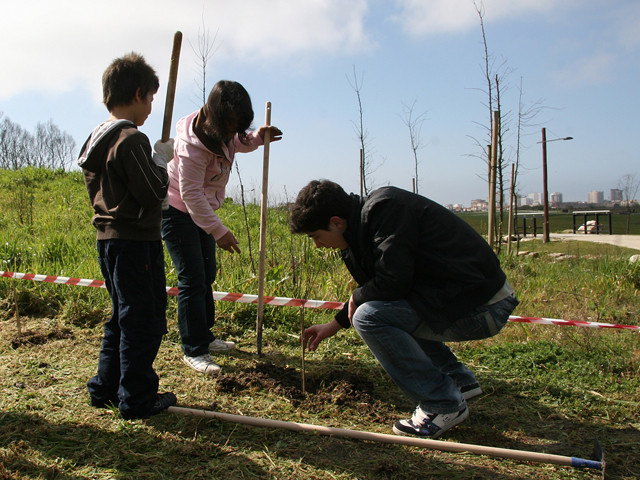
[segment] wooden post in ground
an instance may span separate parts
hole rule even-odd
[[[259,275],[258,308],[256,325],[257,341],[257,351],[258,355],[262,355],[262,339],[264,300],[265,257],[266,251],[266,232],[268,209],[268,179],[270,140],[270,131],[266,130],[264,137],[263,176],[261,199],[261,216],[260,233],[259,256]],[[271,125],[271,102],[266,102],[265,125]]]
[[[507,253],[511,255],[512,233],[512,228],[514,220],[514,214],[513,216],[514,207],[514,203],[515,187],[514,183],[515,173],[515,164],[511,164],[511,180],[510,203],[509,213],[508,236],[508,246]]]

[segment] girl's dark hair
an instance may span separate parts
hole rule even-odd
[[[229,130],[231,126],[242,143],[247,143],[247,134],[251,127],[254,116],[250,96],[243,86],[236,81],[221,80],[214,85],[204,107],[206,115],[206,119],[202,128],[205,134],[211,138],[220,142],[225,142],[229,140]]]
[[[337,216],[344,219],[348,219],[352,201],[351,196],[344,191],[341,186],[328,180],[314,180],[301,189],[292,208],[289,224],[291,233],[308,233],[320,230],[328,230],[331,217]]]
[[[159,87],[159,80],[153,68],[147,64],[142,55],[132,52],[120,58],[116,58],[105,71],[102,78],[103,90],[103,102],[110,112],[114,107],[130,105],[134,100],[139,88],[141,97],[145,97],[149,92],[156,93]]]

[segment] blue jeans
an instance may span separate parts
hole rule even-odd
[[[208,234],[194,223],[190,215],[172,207],[163,212],[162,236],[176,269],[178,278],[178,325],[184,354],[191,357],[199,356],[208,353],[208,344],[216,339],[211,330],[215,321],[215,309],[212,286],[216,276],[216,242],[212,235]]]
[[[473,373],[463,365],[443,342],[448,341],[457,342],[487,338],[498,333],[507,322],[510,314],[519,302],[515,297],[508,297],[492,305],[479,307],[463,317],[442,333],[436,334],[429,327],[429,319],[419,315],[406,300],[392,301],[373,301],[360,305],[353,316],[353,326],[385,370],[405,394],[420,404],[421,408],[429,413],[446,414],[463,410],[467,404],[458,388],[478,382]]]
[[[159,379],[152,366],[160,346],[162,337],[166,332],[166,311],[167,299],[164,266],[164,253],[161,241],[137,241],[114,239],[97,241],[97,246],[101,270],[112,301],[112,315],[105,324],[97,375],[89,380],[87,386],[94,406],[110,402],[118,406],[123,418],[145,417],[156,401]]]

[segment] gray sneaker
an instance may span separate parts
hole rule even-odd
[[[183,363],[197,371],[203,373],[207,375],[214,376],[218,375],[222,368],[214,362],[209,353],[199,356],[195,357],[183,356]]]
[[[236,349],[236,343],[229,341],[224,341],[219,339],[215,339],[214,341],[209,344],[209,351],[214,353],[227,352],[231,350]]]

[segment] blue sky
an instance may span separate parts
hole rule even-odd
[[[240,81],[252,95],[257,127],[263,123],[265,101],[272,101],[272,123],[284,131],[284,140],[270,147],[269,198],[276,201],[292,197],[312,178],[330,178],[350,191],[359,192],[358,161],[359,147],[352,123],[359,116],[356,96],[348,81],[355,71],[362,80],[361,93],[375,171],[371,183],[379,186],[389,184],[411,189],[414,167],[408,129],[402,119],[403,105],[415,102],[415,113],[426,113],[421,133],[423,147],[419,151],[419,192],[445,205],[486,197],[485,164],[475,156],[487,138],[488,117],[482,67],[484,53],[478,16],[472,0],[267,0],[207,1],[177,0],[43,1],[24,0],[4,5],[0,25],[0,112],[29,131],[49,119],[73,136],[79,148],[93,127],[109,116],[101,102],[101,74],[112,59],[131,51],[142,53],[159,74],[162,86],[155,98],[153,112],[141,130],[154,142],[160,136],[173,34],[177,29],[184,33],[173,122],[199,107],[197,61],[191,45],[196,45],[204,21],[218,48],[208,67],[208,88],[220,78]],[[548,144],[549,192],[562,191],[565,200],[586,200],[588,191],[603,190],[606,199],[623,175],[638,172],[640,145],[638,118],[640,111],[640,3],[636,0],[486,0],[482,3],[489,51],[495,64],[512,71],[503,81],[503,110],[517,117],[519,86],[522,80],[525,106],[539,102],[546,107],[523,133],[519,193],[542,192],[541,127],[546,127],[548,139],[570,136],[575,140]],[[237,157],[245,189],[257,199],[262,181],[262,151]],[[514,149],[516,125],[512,122],[505,145]],[[232,194],[238,183],[235,171],[229,186]]]

